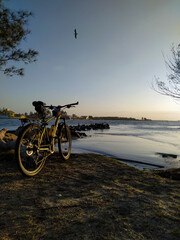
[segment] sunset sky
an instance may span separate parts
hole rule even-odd
[[[19,77],[15,76],[11,78],[1,75],[0,86],[0,107],[7,107],[16,112],[25,112],[34,111],[31,101],[42,100],[48,104],[59,105],[79,101],[80,105],[69,111],[69,114],[101,116],[122,116],[139,118],[144,117],[154,119],[180,120],[180,105],[171,98],[156,93],[151,86],[155,76],[159,77],[162,81],[166,79],[168,71],[165,65],[163,54],[167,58],[171,56],[171,47],[180,43],[180,0],[45,0],[7,0],[4,4],[14,10],[29,10],[35,14],[30,20],[29,27],[31,34],[27,36],[27,40],[22,44],[23,48],[33,48],[39,52],[36,63],[25,65],[25,77]],[[79,33],[76,40],[73,34],[75,27]]]

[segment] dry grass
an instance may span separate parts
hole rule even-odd
[[[94,154],[74,155],[65,163],[60,162],[57,154],[52,155],[47,161],[43,170],[36,176],[32,178],[24,178],[19,172],[13,159],[13,151],[0,154],[0,239],[4,239],[8,240],[13,239],[35,239],[90,240],[101,240],[106,239],[110,240],[125,239],[164,239],[175,240],[180,238],[180,181],[163,178],[149,170],[141,171],[110,158]]]

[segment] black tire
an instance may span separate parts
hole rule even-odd
[[[59,152],[60,156],[63,160],[68,160],[70,156],[71,152],[71,146],[72,142],[71,137],[71,133],[69,128],[67,124],[61,124],[63,125],[59,125],[58,143]]]
[[[42,133],[43,130],[39,125],[35,124],[29,124],[23,128],[18,137],[16,144],[15,150],[15,154],[18,165],[19,168],[22,174],[28,176],[33,176],[39,173],[43,167],[47,156],[47,151],[41,152],[38,151],[38,146],[39,146]],[[45,139],[42,140],[45,141]]]

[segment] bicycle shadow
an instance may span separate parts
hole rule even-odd
[[[32,177],[25,176],[20,172],[18,164],[15,158],[14,154],[10,153],[10,154],[2,152],[1,151],[0,162],[0,180],[1,184],[6,184],[6,183],[10,184],[13,182],[21,180],[25,181],[27,179],[33,179],[33,181],[36,181],[38,179],[45,179],[47,175],[51,174],[51,172],[55,167],[61,168],[61,164],[62,166],[64,163],[64,161],[62,161],[59,155],[55,153],[51,155],[51,156],[47,158],[44,166],[42,170],[36,175]]]

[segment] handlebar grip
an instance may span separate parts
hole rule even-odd
[[[74,103],[66,105],[67,108],[71,108],[72,106],[77,105],[79,104],[78,100],[76,103]]]
[[[76,103],[69,104],[72,105],[78,105],[79,104],[78,100]]]

